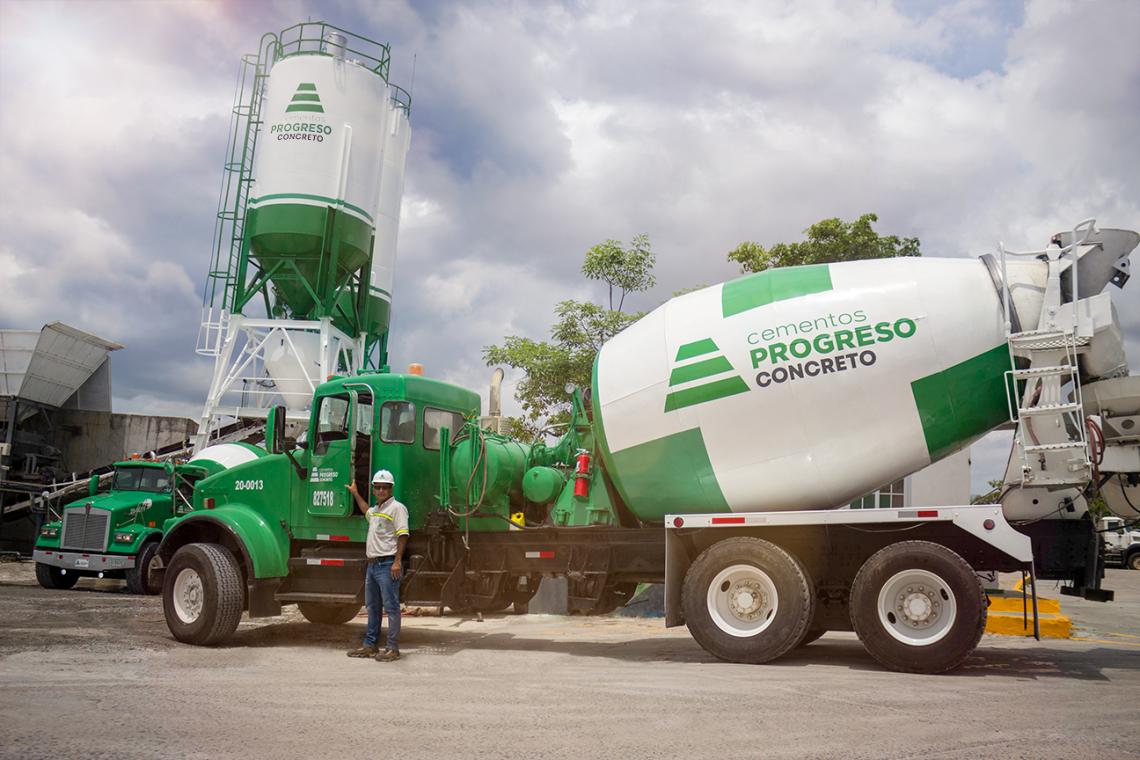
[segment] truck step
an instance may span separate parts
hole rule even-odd
[[[1071,347],[1086,347],[1090,341],[1088,337],[1057,331],[1047,331],[1040,333],[1023,333],[1011,335],[1009,341],[1012,348],[1016,351],[1042,351],[1061,350]]]
[[[1042,444],[1023,446],[1023,450],[1027,453],[1055,451],[1072,450],[1086,449],[1088,445],[1079,441],[1074,442],[1065,442]]]
[[[1076,368],[1072,365],[1064,365],[1062,366],[1051,366],[1031,367],[1026,369],[1012,370],[1013,377],[1018,378],[1026,378],[1050,376],[1071,375],[1076,374]]]
[[[279,602],[284,603],[311,602],[340,603],[346,604],[355,603],[359,600],[357,595],[353,594],[320,593],[306,592],[283,592],[275,595],[275,599]]]
[[[1073,403],[1066,403],[1062,404],[1048,404],[1029,407],[1019,408],[1019,416],[1031,416],[1062,413],[1070,411],[1074,411],[1081,408],[1079,404]]]
[[[367,560],[363,557],[359,556],[345,557],[341,557],[313,554],[309,554],[301,557],[296,557],[288,559],[288,564],[291,569],[300,568],[325,566],[323,567],[340,566],[346,566],[353,567],[362,566]]]

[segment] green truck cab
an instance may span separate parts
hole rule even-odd
[[[215,644],[233,632],[244,608],[253,616],[279,615],[283,603],[297,603],[305,616],[314,622],[342,623],[353,618],[362,606],[364,551],[367,523],[346,488],[351,478],[370,497],[370,474],[381,466],[395,473],[395,497],[409,506],[412,534],[424,529],[429,504],[437,504],[441,440],[479,414],[480,400],[475,392],[423,376],[384,373],[332,379],[316,389],[304,444],[285,441],[283,408],[270,411],[266,450],[200,482],[194,493],[194,511],[171,522],[159,551],[165,583],[164,604],[167,620],[176,638],[190,643]]]
[[[87,496],[63,506],[60,519],[43,524],[34,551],[37,580],[46,589],[69,589],[82,577],[123,578],[132,594],[158,594],[162,588],[151,574],[163,532],[163,526],[171,517],[191,511],[194,483],[210,474],[210,468],[195,463],[177,464],[149,460],[133,459],[115,463],[109,491],[99,492],[100,476],[92,476]]]

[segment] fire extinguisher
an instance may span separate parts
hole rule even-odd
[[[583,498],[587,498],[589,493],[590,473],[590,454],[583,450],[577,455],[576,462],[574,493],[574,497]]]

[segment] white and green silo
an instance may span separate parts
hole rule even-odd
[[[264,36],[257,54],[245,56],[235,101],[215,239],[215,256],[207,281],[199,353],[215,357],[215,374],[205,409],[199,446],[217,416],[260,417],[271,403],[284,403],[295,420],[305,415],[313,388],[330,374],[385,366],[397,232],[405,163],[410,140],[410,95],[389,81],[389,47],[323,22],[310,22]]]

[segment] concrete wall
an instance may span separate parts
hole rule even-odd
[[[141,453],[190,439],[197,431],[197,422],[186,418],[153,416],[74,410],[60,410],[56,416],[57,436],[55,444],[62,452],[62,460],[68,471],[81,472],[108,464],[136,453]]]
[[[970,452],[967,448],[907,477],[905,486],[906,504],[910,507],[965,505],[970,504]]]

